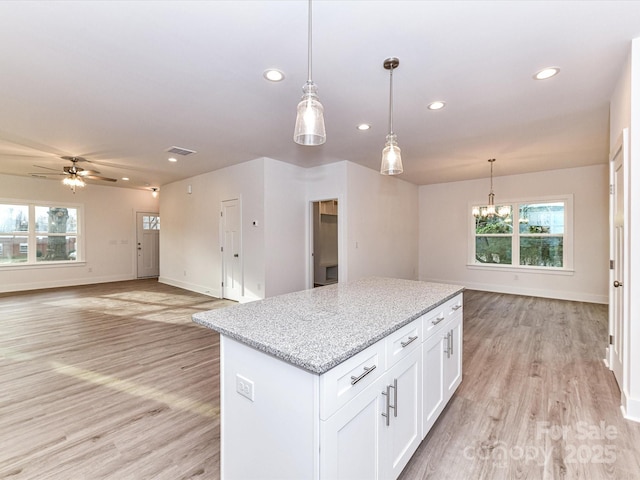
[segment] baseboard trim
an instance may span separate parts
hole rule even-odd
[[[422,281],[450,284],[457,284],[462,285],[469,289],[489,292],[538,297],[590,303],[609,304],[609,299],[607,295],[600,295],[587,293],[528,288],[509,285],[500,285],[461,281],[457,282],[450,279],[437,279],[421,278]]]
[[[34,282],[11,284],[5,284],[0,286],[0,293],[8,293],[24,291],[37,290],[52,288],[57,288],[78,286],[123,281],[135,280],[137,278],[133,275],[114,275],[112,276],[104,276],[88,278],[73,278],[61,280],[50,280]]]
[[[160,276],[157,280],[161,283],[176,287],[210,296],[216,298],[221,298],[221,289],[216,289],[212,287],[195,284],[178,280],[173,279],[166,277]]]

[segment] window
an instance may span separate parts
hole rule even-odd
[[[45,264],[53,262],[74,262],[80,260],[82,251],[80,247],[81,233],[79,227],[80,223],[81,208],[77,206],[53,205],[19,204],[0,203],[0,265],[25,264]]]
[[[470,265],[481,267],[512,267],[526,269],[571,270],[572,266],[572,196],[564,196],[559,198],[511,202],[496,206],[497,215],[488,216],[481,207],[475,207],[469,211],[482,212],[472,216],[472,239],[470,247]]]
[[[160,230],[160,217],[156,215],[143,215],[143,230]]]

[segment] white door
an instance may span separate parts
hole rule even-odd
[[[156,213],[137,212],[137,278],[155,277],[159,276],[159,244],[160,216]]]
[[[624,326],[624,286],[623,281],[624,277],[625,241],[625,213],[624,209],[625,187],[625,161],[626,130],[622,142],[618,144],[611,162],[612,193],[611,198],[611,227],[613,262],[610,278],[611,282],[610,289],[610,308],[609,331],[610,335],[609,358],[610,366],[621,389],[623,388],[623,366],[624,344],[626,332]]]
[[[237,199],[222,201],[222,239],[221,244],[222,252],[222,297],[230,300],[239,301],[243,294],[242,262],[241,251],[241,224],[240,203]]]

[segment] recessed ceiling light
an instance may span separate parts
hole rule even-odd
[[[167,159],[169,160],[168,161],[173,163],[177,162],[177,159],[175,157],[171,157]]]
[[[357,129],[361,131],[365,131],[370,129],[371,127],[371,125],[369,124],[363,123],[358,125],[357,124]]]
[[[430,103],[427,108],[430,110],[439,110],[445,107],[446,103],[443,101],[435,101],[431,103]]]
[[[278,82],[283,80],[285,76],[283,72],[277,69],[268,69],[263,72],[263,74],[264,78],[272,82]]]
[[[128,181],[130,180],[129,177],[122,177],[123,182],[124,181]]]
[[[533,77],[534,79],[538,80],[542,80],[550,78],[558,74],[560,70],[558,67],[547,67],[537,72]]]

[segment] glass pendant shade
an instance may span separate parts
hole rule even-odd
[[[326,140],[326,135],[323,111],[323,107],[317,95],[317,87],[312,81],[308,81],[303,88],[303,95],[297,107],[297,114],[294,132],[294,141],[298,144],[308,146],[315,146],[324,144]]]
[[[388,134],[386,138],[386,143],[382,153],[382,160],[380,173],[386,175],[392,175],[401,174],[403,171],[403,167],[401,157],[401,150],[397,144],[397,136],[394,134]]]

